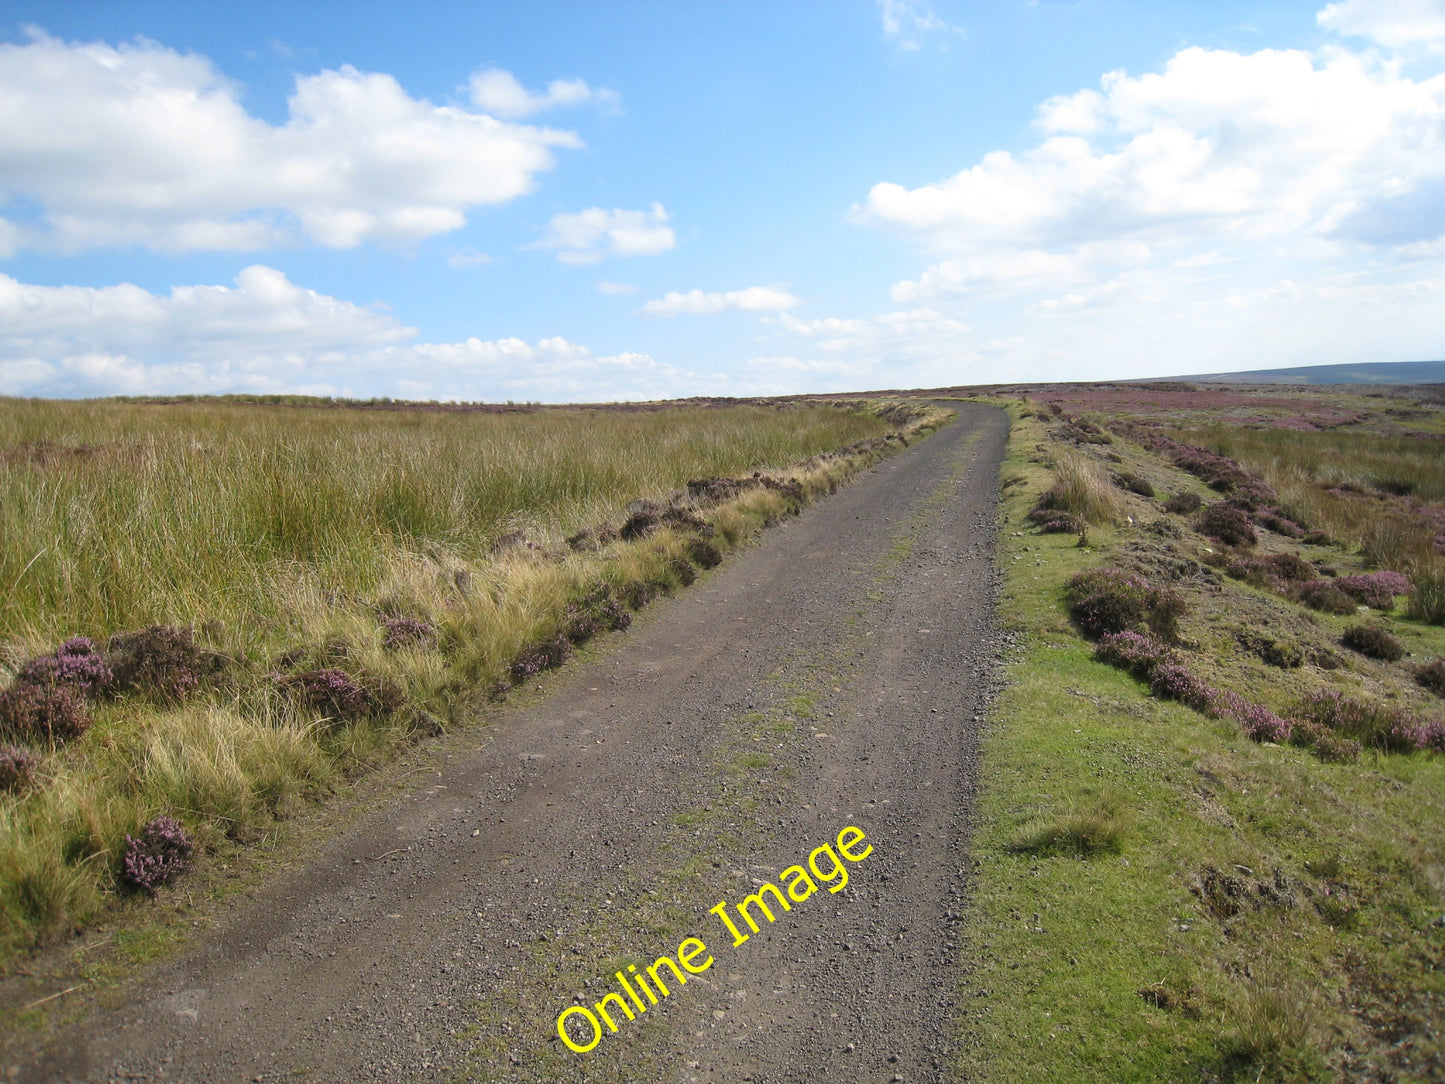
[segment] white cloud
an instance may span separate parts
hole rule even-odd
[[[594,102],[615,107],[619,99],[616,93],[606,88],[592,88],[583,79],[553,80],[542,94],[530,92],[510,72],[503,69],[488,69],[473,74],[469,83],[469,97],[475,106],[496,116],[513,119],[558,107]]]
[[[486,265],[495,262],[493,257],[486,253],[475,249],[467,248],[452,252],[447,259],[448,266],[459,269]]]
[[[669,215],[660,203],[654,202],[648,212],[594,207],[576,213],[555,215],[549,223],[545,235],[532,247],[557,250],[558,259],[565,263],[580,265],[596,263],[609,256],[637,256],[656,255],[676,246],[675,232],[667,225]]]
[[[915,280],[897,283],[893,298],[902,303],[983,290],[1025,291],[1086,283],[1126,268],[1157,263],[1184,267],[1195,257],[1227,247],[1237,259],[1279,250],[1324,260],[1361,248],[1405,250],[1445,238],[1445,74],[1415,81],[1381,58],[1332,47],[1317,54],[1269,49],[1248,55],[1189,47],[1175,55],[1159,73],[1105,75],[1100,87],[1050,99],[1037,112],[1043,141],[1023,152],[995,151],[946,180],[910,189],[888,181],[875,185],[853,218],[915,238],[944,257]]]
[[[1440,0],[1344,0],[1330,4],[1316,15],[1319,25],[1342,34],[1364,37],[1390,48],[1403,49],[1424,45],[1438,50],[1445,46],[1445,3]]]
[[[645,303],[640,312],[648,316],[709,315],[731,311],[756,312],[780,311],[802,304],[801,300],[783,288],[755,286],[741,290],[725,292],[705,292],[697,288],[687,292],[670,291],[662,297]]]
[[[0,44],[0,201],[29,201],[41,209],[36,222],[14,222],[19,234],[10,243],[72,251],[103,245],[137,244],[163,250],[261,249],[304,237],[323,246],[348,249],[366,241],[409,242],[462,227],[472,207],[506,202],[532,190],[537,174],[554,166],[553,148],[582,145],[573,133],[504,122],[492,116],[410,97],[391,75],[346,67],[297,78],[286,123],[277,127],[246,113],[236,88],[203,56],[183,54],[143,39],[128,44],[68,43],[34,32],[26,44]]]
[[[936,14],[929,0],[877,0],[884,38],[904,49],[914,51],[921,49],[924,40],[934,35],[947,34],[963,34],[962,30],[952,26]]]
[[[556,336],[529,343],[516,338],[438,343],[415,342],[416,331],[390,316],[294,285],[280,271],[257,265],[238,274],[235,286],[184,286],[162,296],[128,284],[100,288],[35,286],[0,274],[0,394],[68,397],[120,394],[267,392],[454,399],[587,400],[649,399],[694,394],[708,379],[635,352],[596,356],[588,348]]]
[[[852,354],[864,357],[886,356],[896,359],[904,355],[915,357],[950,342],[955,342],[970,329],[965,323],[934,308],[925,307],[887,312],[868,318],[825,318],[805,322],[783,312],[777,320],[778,325],[787,332],[811,342],[815,348],[833,354]]]

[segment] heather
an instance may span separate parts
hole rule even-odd
[[[1342,643],[1347,647],[1369,657],[1390,662],[1396,661],[1403,657],[1404,649],[1398,639],[1379,626],[1360,624],[1347,626],[1342,637]]]
[[[1174,638],[1179,620],[1186,611],[1186,605],[1178,594],[1166,588],[1155,588],[1142,576],[1122,569],[1106,567],[1078,573],[1066,584],[1065,593],[1072,617],[1084,635],[1092,638],[1129,631],[1145,624],[1157,635],[1166,640]]]
[[[1239,448],[1275,419],[1293,415],[1310,428],[1265,437],[1326,442],[1358,425],[1376,433],[1406,424],[1445,434],[1445,404],[1412,402],[1413,388],[1378,397],[1280,389],[1219,391],[1182,385],[1059,389],[1058,401],[1089,415],[1023,403],[1004,470],[1002,553],[1012,681],[984,729],[968,911],[959,930],[969,962],[959,1013],[983,1080],[1043,1080],[1079,1073],[1098,1079],[1431,1079],[1442,1056],[1435,961],[1440,905],[1437,872],[1445,861],[1445,718],[1436,692],[1445,633],[1425,621],[1430,567],[1399,558],[1424,552],[1404,521],[1428,527],[1428,504],[1374,485],[1338,498],[1358,503],[1358,531],[1299,497],[1295,482]],[[1061,452],[1090,456],[1102,471],[1148,477],[1173,517],[1161,520],[1160,503],[1116,485],[1126,515],[1090,528],[1086,543],[1027,528],[1023,521],[1054,484],[1051,464]],[[1197,530],[1205,503],[1235,509],[1256,535],[1253,546],[1228,545]],[[1089,848],[1085,819],[1106,807],[1127,823],[1115,853]],[[1184,600],[1169,643],[1149,628],[1147,597],[1162,588]],[[1393,638],[1407,653],[1393,662],[1346,647],[1345,634],[1356,625]],[[1109,431],[1115,440],[1101,448],[1079,442],[1066,415]],[[1424,462],[1445,443],[1422,438],[1399,443]]]
[[[139,837],[126,836],[126,846],[122,861],[121,880],[131,887],[151,892],[185,872],[189,867],[194,845],[181,824],[172,817],[163,815],[147,823],[141,830]]]

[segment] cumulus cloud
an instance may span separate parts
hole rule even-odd
[[[63,42],[37,32],[25,44],[0,44],[0,208],[19,202],[40,208],[34,222],[11,218],[10,245],[73,251],[97,246],[136,244],[167,251],[263,249],[303,237],[326,247],[349,248],[367,241],[410,242],[462,227],[469,208],[506,202],[532,190],[537,175],[554,166],[553,149],[582,145],[571,132],[511,123],[488,114],[411,97],[390,74],[361,72],[349,66],[297,78],[287,121],[277,127],[246,112],[237,89],[205,57],[177,52],[145,39],[119,45]]]
[[[1180,261],[1196,250],[1255,243],[1325,254],[1350,245],[1401,246],[1432,242],[1445,235],[1445,75],[1415,80],[1380,58],[1332,47],[1316,55],[1296,50],[1265,50],[1251,54],[1189,47],[1173,56],[1161,71],[1134,76],[1112,71],[1099,86],[1043,102],[1036,118],[1044,139],[1024,152],[994,151],[944,181],[911,189],[889,181],[875,184],[853,218],[914,238],[946,257],[915,281],[898,283],[894,294],[902,302],[1003,283],[1044,286],[1084,280],[1152,260]]]
[[[684,292],[670,291],[661,298],[651,300],[644,304],[640,312],[648,316],[709,315],[732,311],[753,312],[772,312],[784,310],[801,304],[801,300],[783,288],[755,286],[741,290],[724,292],[705,292],[699,289]]]
[[[675,233],[668,224],[669,215],[660,203],[654,202],[649,211],[638,211],[592,207],[577,213],[555,215],[549,223],[545,235],[532,247],[556,250],[558,259],[565,263],[580,265],[596,263],[609,256],[621,257],[655,255],[676,247]]]
[[[258,265],[243,270],[232,286],[183,286],[158,295],[131,284],[104,287],[36,286],[0,274],[0,394],[63,397],[126,394],[265,392],[454,399],[594,400],[645,399],[691,394],[704,378],[635,352],[598,356],[585,346],[554,336],[531,343],[515,338],[438,343],[416,342],[417,332],[388,315],[295,285],[281,271]]]
[[[865,318],[825,318],[813,320],[800,320],[785,312],[779,316],[778,325],[787,332],[810,342],[816,348],[831,354],[849,353],[869,357],[885,356],[896,359],[902,356],[916,357],[947,343],[955,343],[970,330],[966,323],[934,308],[925,306],[912,309],[891,311]]]
[[[961,30],[952,26],[936,14],[928,0],[877,0],[882,28],[885,39],[909,51],[918,51],[925,40],[931,36],[943,34],[962,34]]]
[[[619,100],[617,93],[606,88],[592,88],[581,78],[552,81],[544,92],[536,93],[527,90],[510,71],[502,69],[488,69],[473,74],[469,82],[469,97],[475,106],[498,117],[517,118],[559,107],[595,102],[615,107]]]
[[[1445,0],[1343,0],[1329,5],[1316,15],[1319,25],[1342,34],[1363,37],[1393,49],[1408,49],[1419,45],[1438,50],[1445,48]]]

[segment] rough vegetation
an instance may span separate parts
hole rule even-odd
[[[1022,636],[1009,691],[985,741],[973,904],[965,936],[968,1072],[986,1081],[1048,1080],[1086,1070],[1094,1080],[1430,1080],[1444,1057],[1445,892],[1436,873],[1445,866],[1445,633],[1434,623],[1445,576],[1445,399],[1433,394],[1141,385],[1034,389],[1021,405],[1005,471],[1007,615]],[[1115,482],[1120,514],[1090,525],[1086,546],[1052,536],[1039,509],[1059,486],[1052,466],[1061,455],[1091,458],[1098,472],[1149,479],[1155,499]],[[1116,853],[1069,845],[1064,823],[1108,796],[1129,824]],[[1169,590],[1183,602],[1169,637],[1148,626],[1152,592]],[[1094,428],[1114,437],[1106,447],[1078,438]]]
[[[942,418],[914,404],[705,404],[653,410],[571,409],[496,412],[212,402],[70,404],[8,401],[0,413],[0,575],[11,588],[0,624],[0,963],[109,913],[117,884],[158,892],[193,860],[262,838],[271,820],[291,814],[417,737],[476,720],[488,700],[554,667],[598,635],[628,627],[634,610],[689,583],[764,526],[785,518]]]

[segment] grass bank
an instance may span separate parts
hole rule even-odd
[[[588,638],[627,626],[632,610],[689,582],[731,548],[902,444],[899,435],[939,421],[899,407],[743,406],[637,412],[561,410],[495,414],[411,410],[355,411],[237,403],[7,403],[0,410],[0,512],[6,545],[0,557],[0,642],[8,687],[0,696],[0,835],[0,963],[82,927],[211,850],[245,844],[409,740],[469,720],[480,701],[561,663]],[[151,839],[142,829],[170,817],[192,853],[159,828]]]
[[[1257,528],[1256,543],[1229,545],[1200,533],[1195,507],[1222,497],[1165,456],[1096,425],[1015,401],[999,554],[1008,578],[1002,616],[1015,637],[1008,688],[986,728],[974,840],[973,901],[960,951],[970,970],[962,993],[965,1070],[969,1078],[1010,1083],[1059,1079],[1097,1081],[1430,1080],[1445,1053],[1445,757],[1379,732],[1346,731],[1338,717],[1310,716],[1311,697],[1331,697],[1425,725],[1441,722],[1443,704],[1415,676],[1445,652],[1445,633],[1384,600],[1338,613],[1308,609],[1271,570],[1303,567],[1320,579],[1366,574],[1368,557],[1334,539]],[[1177,671],[1133,660],[1134,671],[1100,661],[1079,623],[1114,618]],[[1103,567],[1120,569],[1122,609],[1069,607],[1065,592],[1072,576]],[[1345,633],[1357,623],[1379,629],[1400,642],[1402,655],[1386,661],[1350,649]],[[1173,612],[1173,622],[1151,622],[1150,604]]]

